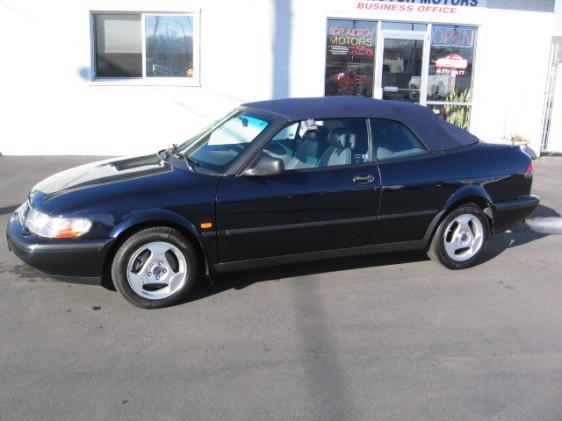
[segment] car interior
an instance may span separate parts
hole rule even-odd
[[[368,154],[368,135],[365,121],[361,119],[342,119],[336,120],[315,121],[316,127],[312,130],[308,130],[300,137],[298,127],[301,123],[296,123],[283,130],[266,145],[263,150],[268,155],[282,160],[286,170],[291,170],[344,165],[366,162]]]

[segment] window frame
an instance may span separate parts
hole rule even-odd
[[[161,11],[130,9],[107,10],[107,9],[89,10],[90,36],[90,62],[89,85],[102,85],[125,86],[137,85],[146,86],[170,86],[201,87],[200,62],[200,50],[201,42],[200,19],[201,9],[189,9],[182,11]],[[193,23],[193,77],[189,78],[185,77],[146,77],[146,38],[145,34],[146,28],[145,16],[156,16],[188,16],[192,17]],[[99,77],[95,74],[97,69],[96,54],[96,14],[130,15],[135,14],[140,15],[141,21],[141,33],[140,33],[142,49],[142,76],[138,77]]]

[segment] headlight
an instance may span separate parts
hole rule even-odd
[[[30,207],[30,209],[25,219],[25,226],[30,232],[41,237],[62,239],[67,238],[76,238],[86,233],[90,230],[92,223],[89,219],[81,218],[75,218],[53,217]]]

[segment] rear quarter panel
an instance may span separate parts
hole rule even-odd
[[[480,198],[493,203],[513,199],[530,193],[531,180],[523,176],[524,171],[531,159],[517,147],[479,143],[452,151],[432,154],[422,157],[391,162],[381,162],[379,166],[381,172],[382,192],[380,214],[382,222],[378,238],[380,242],[410,241],[424,238],[431,224],[446,211],[461,201],[466,201],[473,197]]]

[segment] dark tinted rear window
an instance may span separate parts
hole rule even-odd
[[[411,131],[406,126],[399,122],[391,120],[381,119],[372,119],[374,153],[377,160],[383,160],[401,158],[424,154],[428,151],[423,145]]]

